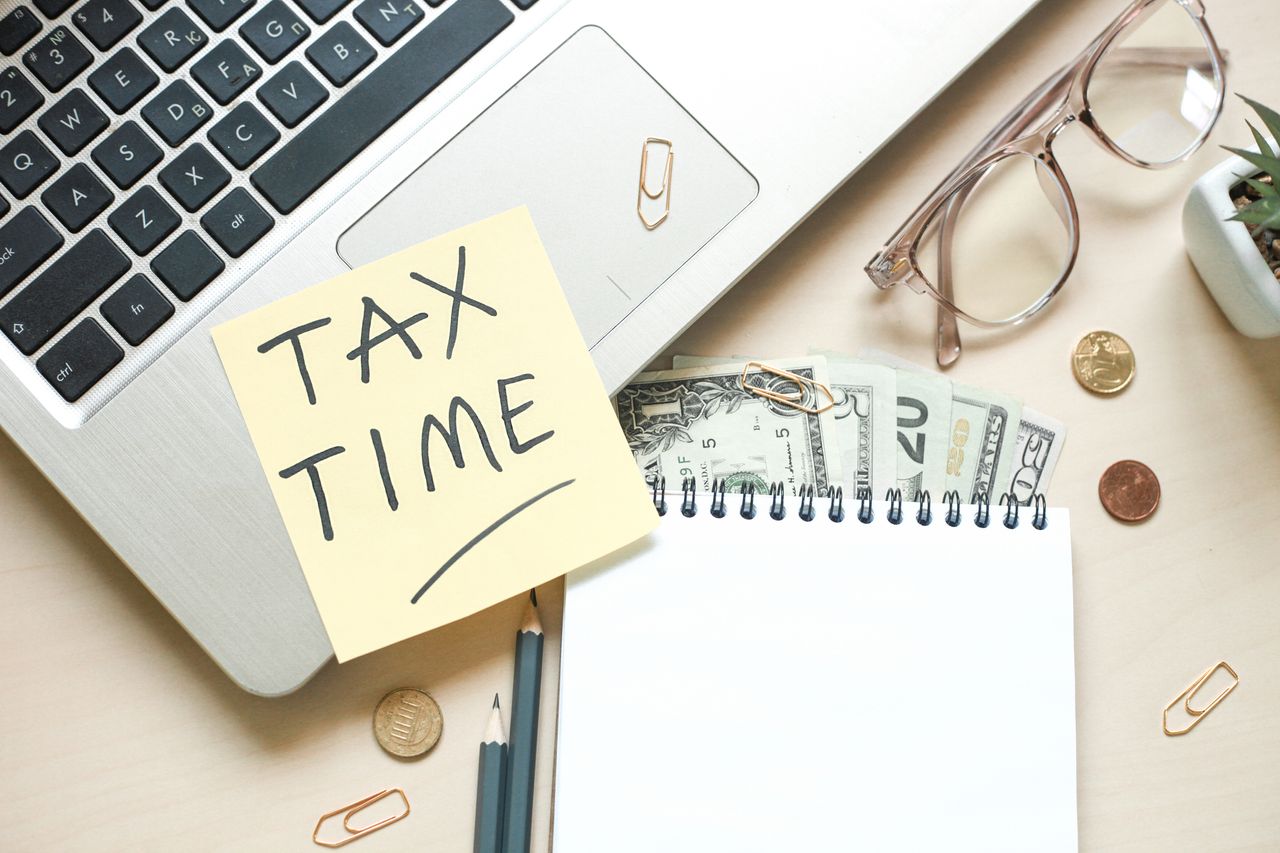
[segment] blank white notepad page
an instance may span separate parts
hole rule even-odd
[[[960,527],[948,527],[935,507],[932,525],[920,527],[908,503],[901,524],[890,525],[879,502],[872,522],[798,519],[793,510],[780,522],[767,517],[767,502],[754,520],[742,519],[732,496],[726,518],[712,518],[703,499],[692,519],[673,508],[653,536],[612,558],[575,572],[568,579],[563,631],[553,848],[555,853],[868,850],[1076,850],[1075,715],[1072,580],[1068,513],[1051,509],[1046,530],[1034,529],[1026,508],[1016,529],[1005,528],[1003,511],[993,510],[986,529],[973,524],[974,507],[963,507]]]

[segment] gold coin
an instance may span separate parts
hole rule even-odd
[[[1082,338],[1073,352],[1072,365],[1075,377],[1082,386],[1095,393],[1106,395],[1118,393],[1129,385],[1135,375],[1136,365],[1133,352],[1125,340],[1114,333],[1106,331],[1094,331]]]
[[[432,697],[423,691],[412,688],[400,688],[389,693],[381,699],[374,713],[373,726],[375,737],[381,747],[390,754],[404,758],[420,756],[430,750],[438,741],[442,733],[443,717],[439,706]]]

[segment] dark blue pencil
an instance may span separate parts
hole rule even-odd
[[[495,694],[492,710],[484,739],[480,745],[474,842],[474,853],[501,853],[505,798],[508,774],[508,748],[506,736],[504,732],[498,698]]]
[[[544,636],[536,605],[536,595],[531,591],[529,605],[516,639],[514,684],[513,689],[509,751],[508,783],[505,806],[506,816],[503,832],[503,853],[527,853],[530,844],[540,691]]]

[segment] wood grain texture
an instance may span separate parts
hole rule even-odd
[[[998,388],[1069,424],[1070,432],[1050,497],[1073,511],[1076,587],[1080,839],[1084,850],[1275,849],[1280,843],[1280,728],[1273,722],[1280,699],[1280,572],[1275,557],[1280,531],[1280,341],[1252,341],[1235,334],[1199,281],[1181,246],[1180,206],[1196,176],[1225,156],[1215,145],[1248,143],[1243,111],[1234,98],[1209,147],[1180,169],[1152,174],[1124,166],[1069,128],[1058,150],[1081,207],[1083,241],[1077,273],[1047,317],[1011,334],[982,334],[962,327],[967,351],[952,375],[961,381]],[[512,679],[512,636],[525,604],[520,596],[462,622],[339,667],[331,664],[297,694],[277,700],[246,695],[228,681],[7,440],[0,437],[0,812],[6,850],[172,849],[313,850],[308,834],[321,813],[389,786],[403,786],[414,808],[410,818],[360,842],[357,850],[467,850],[473,831],[476,751],[495,690],[507,705]],[[774,354],[817,347],[850,351],[873,345],[928,364],[933,313],[927,299],[905,291],[879,295],[861,273],[862,265],[968,147],[1040,79],[1070,57],[1120,10],[1120,0],[1049,0],[1019,25],[695,325],[669,352]],[[1277,104],[1280,73],[1268,0],[1208,1],[1211,25],[1230,54],[1229,88]],[[424,759],[403,763],[381,752],[369,731],[372,708],[387,689],[419,685],[438,699],[445,717],[443,740]],[[1069,356],[1080,335],[1098,327],[1120,332],[1134,348],[1139,370],[1131,388],[1111,400],[1089,395],[1072,379]],[[547,635],[533,851],[548,849],[561,595],[558,583],[538,596]],[[1097,478],[1121,457],[1146,461],[1162,480],[1163,505],[1143,526],[1125,526],[1108,517],[1097,501]],[[1241,686],[1190,735],[1170,740],[1159,732],[1163,705],[1220,657],[1240,672]]]

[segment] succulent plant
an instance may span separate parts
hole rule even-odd
[[[1258,147],[1258,152],[1224,146],[1229,151],[1257,167],[1267,177],[1251,176],[1242,176],[1244,182],[1259,197],[1237,211],[1230,219],[1243,222],[1252,227],[1255,238],[1265,230],[1280,231],[1280,155],[1252,123],[1246,121]],[[1240,96],[1256,113],[1273,139],[1280,143],[1280,113],[1244,96]]]

